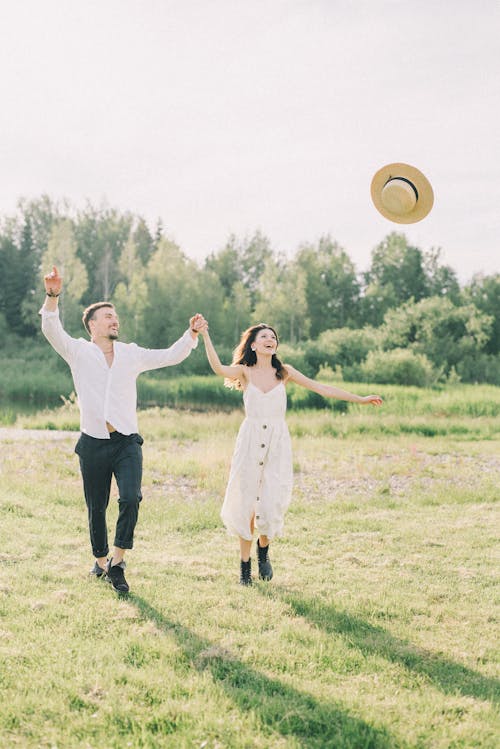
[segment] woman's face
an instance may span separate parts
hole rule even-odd
[[[278,342],[275,333],[270,329],[267,328],[259,330],[252,344],[252,349],[257,353],[267,355],[271,355],[276,353]]]

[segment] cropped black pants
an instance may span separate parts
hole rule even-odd
[[[143,438],[138,434],[124,435],[118,432],[112,432],[109,439],[98,439],[82,433],[74,450],[79,458],[89,522],[90,539],[94,556],[100,558],[108,556],[109,551],[106,518],[106,512],[109,502],[112,476],[116,479],[119,495],[118,501],[119,509],[114,541],[114,546],[130,550],[133,546],[133,536],[138,517],[139,504],[142,498],[141,488],[142,474],[142,450]]]

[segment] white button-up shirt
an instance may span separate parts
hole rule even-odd
[[[63,329],[59,316],[59,311],[48,311],[42,308],[40,312],[42,319],[42,331],[55,350],[70,366],[80,409],[80,424],[82,432],[96,438],[110,439],[106,421],[120,433],[127,435],[138,432],[136,409],[137,403],[136,380],[139,374],[145,371],[176,364],[184,360],[197,345],[197,338],[193,339],[189,330],[168,349],[143,349],[134,343],[113,342],[114,354],[112,365],[109,366],[101,349],[94,343],[81,338],[74,339]]]

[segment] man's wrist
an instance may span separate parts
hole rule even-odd
[[[199,331],[194,329],[191,326],[190,331],[193,333],[197,335],[199,334]]]
[[[53,298],[59,297],[61,292],[57,293],[49,292],[47,290],[46,295],[47,296]]]

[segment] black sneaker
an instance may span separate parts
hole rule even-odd
[[[110,559],[106,567],[106,581],[110,583],[115,591],[119,593],[129,593],[129,586],[124,575],[125,562],[123,561],[115,565],[112,564],[112,559]]]
[[[95,561],[94,567],[90,570],[89,575],[97,577],[95,578],[100,578],[104,576],[106,574],[106,570],[100,567],[97,561]]]

